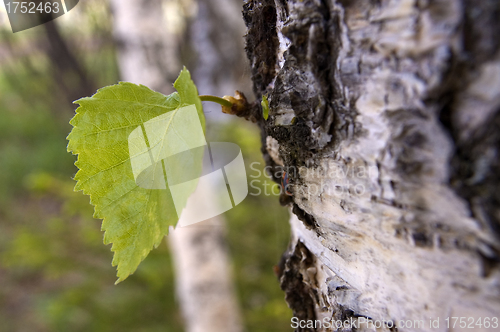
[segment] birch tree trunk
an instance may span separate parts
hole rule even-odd
[[[292,239],[279,268],[281,286],[300,326],[295,325],[297,331],[337,330],[326,325],[313,327],[306,320],[336,321],[354,319],[387,323],[379,331],[468,331],[448,317],[464,317],[467,324],[500,318],[500,275],[499,270],[500,200],[499,181],[500,104],[499,1],[490,0],[390,1],[340,0],[249,0],[244,5],[244,17],[247,27],[247,54],[251,64],[253,87],[257,100],[267,93],[270,107],[269,120],[263,120],[257,105],[251,110],[262,131],[264,156],[277,182],[284,168],[289,177]],[[369,324],[354,326],[348,324],[337,331],[374,330]],[[482,325],[473,325],[474,331],[499,329]]]
[[[211,71],[203,72],[194,65],[197,53],[203,50],[197,50],[196,29],[192,35],[189,27],[190,21],[197,13],[195,9],[206,7],[202,1],[183,2],[175,0],[151,0],[147,1],[129,0],[111,0],[114,17],[114,29],[119,49],[119,62],[123,79],[139,84],[143,84],[157,91],[170,94],[173,90],[172,86],[183,64],[189,65],[200,91],[216,80]],[[231,275],[229,258],[225,242],[225,221],[221,215],[204,222],[186,227],[171,228],[168,238],[175,264],[176,289],[187,332],[238,332],[242,330],[239,309],[234,292]],[[204,202],[200,202],[200,209],[204,209],[206,205],[215,204],[214,198],[208,193]],[[220,65],[218,57],[213,57],[203,63],[208,67]],[[203,41],[208,48],[217,46],[207,39]],[[208,18],[206,14],[197,20],[199,24]],[[226,72],[231,74],[231,66],[226,66]],[[211,30],[204,29],[205,34]],[[229,74],[227,80],[232,81]]]

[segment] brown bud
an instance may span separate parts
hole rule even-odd
[[[248,103],[246,98],[243,93],[237,90],[235,91],[235,95],[234,97],[230,96],[223,96],[223,99],[227,100],[232,103],[232,107],[230,108],[228,107],[222,106],[222,111],[223,113],[241,116],[247,112],[248,110]]]

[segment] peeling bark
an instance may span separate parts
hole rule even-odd
[[[251,66],[254,93],[259,100],[266,93],[270,107],[269,119],[265,122],[254,109],[262,134],[263,154],[277,182],[282,169],[287,171],[293,194],[291,226],[293,238],[281,266],[281,282],[288,303],[298,318],[309,319],[362,317],[394,323],[397,331],[447,331],[445,317],[496,317],[500,311],[500,204],[499,183],[500,103],[499,2],[490,0],[390,1],[336,0],[250,0],[245,3],[243,15],[247,26],[247,53]],[[426,324],[418,329],[401,326],[401,320],[423,320]],[[438,328],[428,326],[430,317],[441,320]]]

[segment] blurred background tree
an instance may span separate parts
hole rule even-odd
[[[113,16],[108,1],[83,0],[71,12],[47,24],[13,34],[10,29],[4,7],[0,16],[0,271],[0,320],[4,331],[184,331],[183,323],[175,297],[173,263],[166,243],[153,251],[128,280],[114,287],[115,269],[111,266],[112,254],[109,246],[103,246],[99,220],[93,219],[88,197],[74,190],[75,157],[66,152],[66,136],[71,128],[68,122],[74,113],[73,100],[93,94],[98,87],[113,84],[120,80],[116,50],[125,46],[113,37]],[[287,307],[272,268],[278,261],[288,242],[287,210],[279,207],[277,195],[257,195],[257,188],[276,186],[261,173],[253,170],[263,168],[258,130],[246,121],[218,114],[219,110],[206,107],[207,117],[214,117],[209,126],[209,140],[236,142],[243,150],[249,180],[257,179],[244,202],[226,213],[228,247],[245,329],[249,331],[290,331],[291,312]],[[234,52],[233,59],[241,61],[243,42],[237,39],[231,47],[219,49],[211,42],[212,38],[227,38],[226,34],[208,36],[206,26],[216,26],[221,19],[241,20],[240,14],[227,16],[222,6],[218,13],[204,2],[182,1],[162,1],[162,9],[167,29],[173,29],[178,24],[187,24],[182,38],[191,38],[198,51],[181,47],[163,74],[158,76],[162,85],[168,87],[183,65],[202,61],[193,72],[194,81],[204,88],[200,93],[213,93],[219,91],[230,94],[236,89],[245,89],[249,81],[245,64],[240,66],[238,71],[229,73],[224,65],[217,67],[203,66],[203,60],[189,57],[200,52],[211,56]],[[184,11],[190,19],[179,23],[176,11]],[[218,75],[207,75],[203,71],[212,71]],[[248,167],[252,162],[259,162],[258,166]],[[241,4],[236,2],[233,8],[239,8]]]

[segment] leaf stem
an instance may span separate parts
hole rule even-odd
[[[215,96],[209,95],[200,95],[199,97],[201,101],[208,101],[217,103],[221,105],[222,106],[229,108],[229,109],[232,108],[233,105],[234,104],[229,101],[223,98]]]

